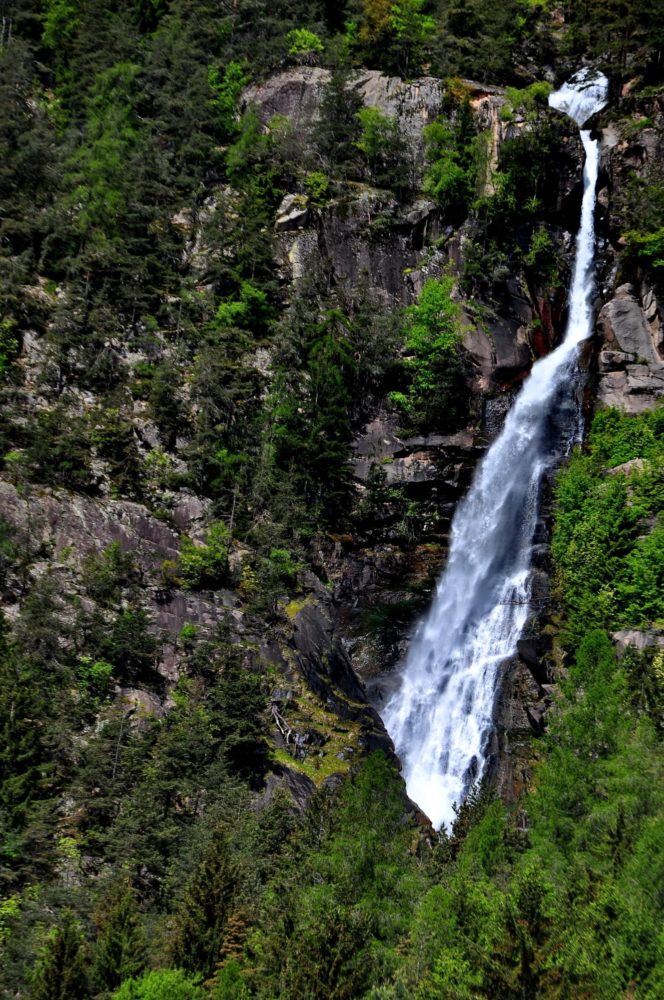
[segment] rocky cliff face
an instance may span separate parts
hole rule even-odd
[[[390,670],[404,654],[410,632],[428,601],[444,560],[448,533],[455,506],[468,487],[476,464],[501,426],[517,384],[527,374],[534,359],[547,352],[562,332],[565,320],[564,289],[545,289],[529,285],[520,272],[500,277],[494,297],[482,302],[459,295],[465,316],[465,348],[473,424],[456,434],[403,435],[396,414],[380,410],[353,443],[353,471],[360,491],[367,491],[379,469],[384,491],[399,490],[411,513],[398,519],[385,503],[369,526],[335,541],[322,556],[333,585],[336,622],[357,671],[377,708],[391,687]],[[361,280],[393,307],[413,303],[426,278],[440,276],[450,266],[458,273],[464,264],[464,234],[450,226],[435,203],[418,197],[407,203],[377,189],[350,184],[322,210],[296,194],[285,196],[276,221],[279,260],[285,279],[295,283],[323,261],[334,281],[356,283]],[[532,636],[506,674],[497,711],[499,729],[496,750],[502,793],[512,798],[523,784],[533,733],[541,732],[551,681],[540,661],[546,646],[536,636],[544,621],[532,621]],[[444,113],[441,81],[426,78],[408,83],[374,72],[358,75],[351,84],[362,96],[364,103],[395,117],[408,141],[410,171],[417,184],[426,169],[422,129]],[[277,113],[293,121],[300,141],[305,143],[317,118],[328,73],[319,69],[290,70],[245,93],[266,124]],[[474,116],[488,138],[489,155],[480,193],[491,194],[502,142],[531,127],[525,120],[503,120],[500,112],[505,99],[501,90],[469,84]],[[582,149],[572,129],[562,132],[558,189],[549,194],[563,228],[576,226],[581,194]],[[545,602],[547,587],[545,544],[538,598]],[[573,248],[573,235],[562,237],[568,262]]]
[[[464,356],[469,409],[469,425],[456,433],[407,433],[388,400],[382,400],[352,443],[352,470],[359,503],[371,499],[371,516],[357,519],[352,532],[320,540],[313,571],[300,572],[297,599],[269,613],[254,611],[247,597],[247,551],[236,542],[230,552],[230,577],[224,590],[184,590],[169,568],[178,561],[183,535],[202,540],[211,517],[210,505],[190,491],[175,491],[168,518],[160,518],[142,504],[111,498],[102,467],[96,488],[86,496],[9,481],[0,482],[0,517],[33,541],[22,572],[8,579],[9,615],[16,617],[28,585],[47,575],[58,586],[58,614],[64,627],[82,600],[94,612],[95,603],[80,584],[86,557],[114,543],[136,559],[142,606],[159,649],[152,674],[117,685],[117,700],[144,715],[161,716],[169,711],[187,647],[183,634],[193,627],[202,638],[223,626],[243,651],[248,666],[276,671],[271,703],[275,764],[269,786],[284,782],[301,804],[317,783],[350,766],[355,755],[390,743],[375,709],[390,684],[389,672],[401,656],[443,564],[451,518],[486,447],[499,430],[518,384],[561,334],[565,320],[564,282],[546,288],[519,269],[492,276],[492,292],[481,298],[454,291],[464,315]],[[372,71],[357,74],[350,84],[365,104],[395,118],[406,143],[407,193],[403,197],[365,183],[340,182],[323,205],[297,190],[285,194],[274,221],[274,260],[287,295],[314,270],[323,271],[330,286],[362,287],[392,310],[415,302],[427,278],[463,271],[470,229],[452,225],[439,206],[419,193],[426,165],[422,129],[446,113],[441,81],[428,77],[408,82]],[[629,140],[609,121],[604,130],[604,183],[600,198],[604,245],[596,343],[586,358],[597,404],[638,412],[664,393],[664,314],[656,291],[638,271],[623,274],[615,212],[633,171],[644,175],[663,154],[661,121]],[[505,797],[514,797],[527,779],[531,736],[542,731],[553,679],[545,631],[548,594],[545,502],[537,567],[537,598],[545,613],[534,620],[506,674],[497,709],[499,785]],[[291,120],[296,141],[306,145],[317,120],[329,71],[297,67],[246,90],[244,100],[265,124],[278,115]],[[560,174],[557,188],[546,195],[556,219],[562,275],[569,266],[581,190],[581,149],[573,130],[559,123]],[[500,116],[505,97],[499,89],[467,84],[477,129],[485,135],[488,157],[477,195],[492,194],[502,143],[533,127],[525,118]],[[187,212],[177,222],[187,234],[189,264],[203,285],[211,262],[204,231],[219,200],[234,198],[231,191],[213,193],[195,219]],[[25,338],[21,363],[32,408],[51,405],[40,396],[39,382],[46,363],[39,338]],[[159,435],[137,403],[134,432],[142,449],[158,443]],[[256,369],[266,375],[271,359],[267,351],[256,355]],[[83,411],[95,403],[82,395],[79,402]]]
[[[653,405],[663,392],[664,326],[661,296],[639,266],[624,255],[626,230],[638,228],[641,220],[634,217],[633,191],[657,180],[664,154],[664,116],[659,97],[636,100],[631,98],[628,83],[620,110],[601,116],[604,186],[599,195],[604,245],[600,256],[603,305],[598,315],[597,398],[599,404],[613,406],[630,413],[638,413]]]

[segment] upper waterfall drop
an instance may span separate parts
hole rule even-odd
[[[438,828],[454,820],[454,803],[460,803],[472,783],[483,775],[492,728],[500,666],[514,654],[529,613],[531,556],[542,475],[579,435],[577,345],[591,334],[592,322],[595,193],[599,167],[599,147],[588,131],[580,132],[586,154],[583,200],[569,304],[569,319],[564,340],[551,354],[536,363],[509,413],[503,429],[479,466],[470,490],[456,510],[451,531],[449,557],[429,613],[419,625],[403,667],[399,685],[381,713],[402,762],[408,793]],[[549,102],[581,125],[606,104],[608,80],[585,69],[551,96]]]
[[[606,107],[609,83],[607,78],[602,74],[585,67],[549,96],[548,102],[549,106],[566,114],[574,120],[580,128],[586,123],[591,116]]]

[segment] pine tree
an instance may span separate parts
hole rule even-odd
[[[113,989],[126,979],[137,976],[144,970],[146,961],[145,943],[135,893],[130,883],[123,883],[114,889],[106,903],[105,911],[101,914],[99,932],[94,952],[92,974],[93,985],[100,991]]]
[[[348,71],[344,67],[335,69],[323,93],[320,108],[320,118],[315,130],[314,139],[319,153],[331,166],[333,170],[345,174],[352,171],[357,165],[359,157],[357,145],[361,132],[360,123],[357,114],[364,105],[360,95],[352,86]]]
[[[172,948],[172,953],[174,964],[189,971],[198,971],[207,976],[212,975],[221,956],[221,949],[229,917],[233,910],[236,887],[236,876],[225,831],[220,826],[214,833],[202,861],[195,872],[182,900],[176,919],[176,933]]]
[[[51,932],[36,970],[29,996],[31,1000],[85,1000],[88,996],[87,956],[85,943],[79,925],[71,911],[65,911],[60,925]]]

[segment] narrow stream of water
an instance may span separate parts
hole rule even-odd
[[[584,190],[573,277],[569,298],[569,320],[564,340],[550,355],[536,363],[509,413],[504,428],[480,464],[469,492],[456,510],[452,526],[449,555],[432,607],[416,632],[401,672],[400,684],[381,712],[402,763],[408,792],[437,828],[454,820],[453,804],[461,802],[471,784],[482,776],[493,727],[493,716],[501,665],[513,655],[529,614],[531,553],[543,473],[566,451],[579,432],[577,347],[592,331],[593,270],[595,245],[594,212],[599,160],[598,144],[587,130],[580,130],[585,151]],[[606,104],[607,78],[583,71],[550,97],[550,105],[572,117],[580,127]]]

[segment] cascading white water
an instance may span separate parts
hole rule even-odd
[[[535,364],[505,422],[503,430],[482,461],[468,495],[459,505],[453,520],[448,561],[430,611],[416,631],[398,686],[381,713],[401,759],[408,792],[437,828],[454,820],[453,804],[461,802],[471,783],[482,776],[491,735],[499,667],[513,654],[529,613],[531,552],[538,511],[538,495],[543,473],[578,434],[577,377],[577,345],[590,335],[592,323],[595,194],[599,162],[598,144],[582,129],[581,136],[586,155],[581,221],[576,243],[576,257],[569,301],[569,319],[564,341],[552,353]],[[605,105],[608,83],[604,76],[583,71],[549,98],[550,105],[572,117],[580,126]]]

